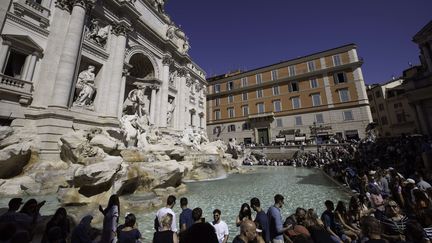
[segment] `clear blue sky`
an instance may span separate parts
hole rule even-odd
[[[359,56],[364,58],[363,72],[366,83],[381,83],[390,80],[392,76],[400,76],[403,70],[408,68],[408,62],[419,64],[419,49],[411,40],[413,36],[417,32],[432,19],[432,0],[312,0],[308,1],[288,0],[167,0],[166,11],[177,25],[181,25],[191,43],[190,55],[194,61],[206,71],[208,77],[224,73],[236,69],[248,70],[291,59],[351,43],[357,44]]]

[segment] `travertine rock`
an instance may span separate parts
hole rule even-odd
[[[30,144],[26,143],[20,143],[18,144],[13,144],[8,146],[0,151],[0,179],[4,179],[11,178],[20,174],[25,166],[29,161],[31,155]]]

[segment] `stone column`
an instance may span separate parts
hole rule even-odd
[[[2,47],[0,53],[0,71],[3,72],[3,69],[6,63],[7,59],[7,58],[11,44],[11,42],[9,41],[3,41],[2,43]]]
[[[123,70],[123,75],[121,81],[121,85],[119,94],[118,107],[118,115],[117,115],[119,119],[122,117],[123,113],[123,106],[125,93],[126,79],[129,74],[129,71],[126,69]]]
[[[60,56],[60,60],[54,86],[53,93],[50,104],[50,106],[55,107],[67,108],[68,106],[69,98],[75,77],[74,76],[81,44],[82,39],[82,35],[86,11],[86,10],[92,6],[93,2],[89,0],[74,0],[73,5],[72,12],[63,48]]]
[[[121,88],[123,73],[124,59],[126,44],[128,27],[120,24],[113,27],[112,32],[117,38],[116,44],[113,48],[114,59],[112,68],[111,77],[109,84],[109,92],[110,96],[106,103],[106,115],[109,117],[117,117],[118,115],[119,100],[120,94],[122,87]]]
[[[154,125],[156,122],[156,110],[157,94],[156,94],[159,87],[156,85],[152,85],[151,88],[152,89],[151,94],[150,112],[150,120]]]
[[[184,69],[180,69],[179,72],[179,88],[177,97],[178,101],[178,105],[179,104],[177,108],[178,112],[178,120],[177,129],[181,130],[185,129],[185,116],[187,115],[185,112],[185,101],[187,94],[185,91],[186,75],[186,70]]]
[[[427,46],[428,45],[427,43],[425,44],[421,47],[424,57],[424,58],[426,62],[428,71],[431,72],[432,72],[432,54],[430,50]]]
[[[28,68],[26,73],[24,73],[23,79],[27,81],[31,81],[32,80],[35,68],[38,57],[38,53],[32,53],[29,57],[29,64],[27,68]]]
[[[169,67],[172,62],[172,58],[169,56],[165,56],[163,59],[163,69],[162,80],[162,84],[160,92],[161,94],[161,99],[159,104],[160,106],[160,115],[159,126],[163,127],[167,127],[167,113],[168,101],[169,71]]]
[[[430,134],[429,131],[428,125],[426,121],[426,118],[424,114],[422,104],[420,103],[416,103],[415,106],[417,115],[418,123],[420,127],[421,133],[426,135],[429,134]]]

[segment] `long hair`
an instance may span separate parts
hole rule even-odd
[[[241,206],[241,208],[239,212],[239,219],[242,220],[244,219],[242,218],[248,217],[246,218],[252,220],[251,215],[251,209],[249,205],[250,204],[244,203]],[[247,211],[244,211],[244,209],[247,209]]]
[[[107,207],[103,210],[103,214],[106,215],[106,214],[113,206],[117,206],[118,210],[118,214],[120,215],[120,203],[119,198],[117,194],[113,194],[109,199]],[[118,221],[118,218],[117,219]]]

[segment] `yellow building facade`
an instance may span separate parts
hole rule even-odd
[[[207,98],[207,130],[210,140],[227,140],[234,138],[239,142],[265,144],[269,144],[282,138],[286,141],[298,138],[312,139],[316,136],[320,139],[325,140],[335,135],[341,138],[361,138],[365,136],[364,129],[372,120],[361,68],[363,61],[359,59],[354,43],[336,48],[244,72],[238,72],[221,75],[207,79],[209,84]]]

